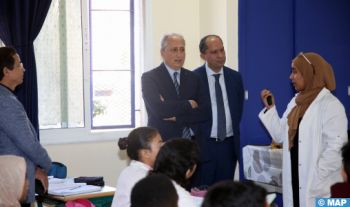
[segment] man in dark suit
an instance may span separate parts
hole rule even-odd
[[[163,61],[161,65],[151,71],[145,72],[142,76],[142,92],[148,116],[148,125],[157,128],[161,134],[163,140],[179,137],[189,138],[194,135],[196,124],[209,118],[204,116],[205,105],[203,101],[205,99],[204,94],[200,85],[201,81],[193,72],[183,68],[185,57],[185,42],[183,37],[178,34],[170,34],[164,36],[161,42],[161,54]]]
[[[209,102],[211,107],[206,113],[211,117],[208,121],[198,124],[196,140],[200,146],[201,156],[201,161],[198,166],[193,181],[193,186],[210,185],[222,180],[232,180],[234,177],[234,173],[240,152],[240,133],[239,126],[242,114],[244,98],[244,90],[241,75],[236,71],[224,66],[226,59],[225,50],[221,38],[216,35],[208,35],[201,39],[199,46],[201,57],[207,63],[193,71],[201,78],[206,94],[206,102]]]

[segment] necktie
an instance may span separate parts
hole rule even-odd
[[[179,89],[179,84],[177,80],[178,72],[174,72],[173,75],[174,77],[173,78],[174,80],[173,81],[177,94],[178,96],[180,92]]]
[[[221,87],[219,82],[220,74],[216,74],[214,75],[215,79],[215,89],[217,108],[217,138],[220,140],[224,140],[226,137],[226,121],[225,110],[224,105],[222,92]]]
[[[179,73],[178,72],[174,72],[173,74],[174,78],[173,76],[174,80],[173,81],[178,97],[180,93],[179,87],[179,84],[177,80],[177,77]],[[182,130],[182,137],[185,138],[190,138],[191,136],[190,128],[185,126]]]

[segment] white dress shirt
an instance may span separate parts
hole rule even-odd
[[[151,169],[151,167],[143,163],[138,161],[132,160],[129,166],[124,169],[121,173],[118,179],[116,187],[116,192],[113,198],[112,207],[129,207],[130,205],[130,199],[131,191],[134,185],[140,180],[145,177]]]
[[[214,75],[217,74],[221,74],[219,78],[219,81],[223,95],[223,100],[225,109],[226,125],[226,137],[234,136],[233,135],[232,121],[231,117],[228,100],[225,82],[223,70],[221,67],[221,70],[217,73],[216,73],[211,69],[209,67],[207,63],[206,64],[206,71],[208,79],[209,88],[211,104],[212,112],[212,122],[211,137],[213,138],[217,138],[217,105],[216,100],[215,83],[215,79]]]
[[[174,81],[174,73],[176,72],[178,73],[177,77],[177,81],[180,86],[180,77],[181,69],[177,70],[173,69],[164,63],[164,64],[166,68],[169,73],[170,76],[173,81]]]

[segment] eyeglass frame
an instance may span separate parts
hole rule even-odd
[[[305,56],[303,52],[301,52],[300,51],[299,56],[301,56],[307,61],[305,62],[309,62],[307,63],[311,65],[309,66],[311,66],[313,70],[313,74],[315,74],[315,68],[311,61]]]

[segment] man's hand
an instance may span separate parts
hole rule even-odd
[[[44,191],[47,192],[48,190],[48,176],[46,172],[40,168],[38,167],[36,167],[35,176],[36,179],[40,180],[40,181],[42,184],[44,188]]]
[[[189,101],[191,105],[192,109],[198,108],[198,106],[197,102],[193,100],[189,100]]]
[[[166,121],[169,121],[176,122],[176,117],[171,117],[169,118],[165,118],[162,120]]]

